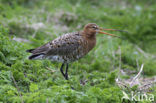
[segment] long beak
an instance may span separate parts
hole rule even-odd
[[[99,31],[98,32],[102,34],[105,34],[110,36],[113,36],[113,37],[118,37],[119,39],[120,37],[113,34],[109,34],[109,33],[103,32],[103,31],[122,31],[122,32],[127,32],[127,31],[123,31],[123,30],[117,30],[117,29],[103,29],[103,28],[99,28]],[[104,30],[102,31],[102,30]]]

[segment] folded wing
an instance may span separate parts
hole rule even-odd
[[[79,33],[78,32],[76,33],[65,34],[59,37],[52,41],[51,41],[44,45],[35,49],[31,49],[26,51],[32,53],[32,55],[28,58],[31,59],[35,59],[46,58],[46,57],[54,55],[54,56],[57,55],[63,56],[64,55],[68,55],[72,54],[79,49],[83,48],[82,47],[82,45],[81,45],[83,41],[83,39]]]

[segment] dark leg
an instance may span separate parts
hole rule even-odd
[[[61,66],[60,70],[63,76],[66,78],[66,76],[63,71],[64,64],[64,62]]]
[[[66,65],[66,69],[65,76],[66,80],[68,80],[68,62]]]

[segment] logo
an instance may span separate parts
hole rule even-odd
[[[148,101],[153,102],[154,100],[154,95],[152,94],[147,93],[135,92],[132,91],[129,96],[126,92],[122,91],[124,96],[123,95],[122,100],[126,99],[124,100],[135,101]]]

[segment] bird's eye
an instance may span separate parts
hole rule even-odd
[[[97,26],[93,26],[92,28],[97,29]]]

